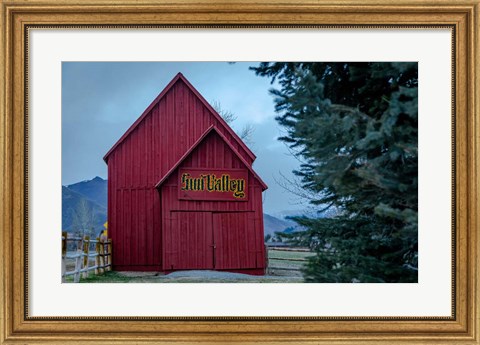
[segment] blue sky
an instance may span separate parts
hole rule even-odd
[[[218,101],[223,109],[233,112],[238,117],[231,127],[238,131],[246,124],[252,124],[255,129],[250,147],[257,157],[253,167],[270,188],[264,194],[264,212],[276,215],[286,210],[304,209],[306,205],[300,205],[297,197],[291,194],[279,185],[278,181],[284,181],[283,177],[292,178],[292,170],[298,168],[299,163],[297,159],[291,156],[286,146],[276,138],[282,134],[282,128],[276,123],[273,96],[268,92],[273,86],[268,78],[256,76],[248,67],[257,66],[258,62],[244,62],[232,64],[224,62],[63,62],[62,67],[62,184],[67,185],[99,176],[106,179],[107,175],[107,166],[102,159],[104,155],[148,106],[178,72],[182,73],[204,97],[210,103]]]

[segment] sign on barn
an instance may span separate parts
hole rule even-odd
[[[247,197],[248,193],[247,189],[248,171],[244,169],[232,170],[209,170],[188,168],[190,169],[180,169],[179,175],[180,179],[179,198],[187,200],[220,200],[243,201],[247,201]]]
[[[222,270],[255,274],[264,274],[266,266],[263,227],[262,193],[267,187],[252,167],[256,156],[180,72],[167,86],[106,154],[104,159],[108,166],[108,211],[109,233],[113,243],[113,269],[135,271],[162,271],[167,273],[178,270],[205,269]]]

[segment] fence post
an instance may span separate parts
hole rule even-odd
[[[88,236],[84,236],[83,245],[83,268],[87,270],[83,271],[82,278],[88,278],[89,274],[88,268],[89,266],[89,254],[90,240],[90,236],[86,235]]]
[[[104,253],[105,255],[104,244],[104,240],[102,239],[100,239],[100,254],[99,252],[100,264],[99,273],[101,274],[105,272],[105,258]]]
[[[81,239],[79,240],[78,240],[76,253],[75,266],[74,283],[79,283],[80,279],[80,273],[82,262],[83,255],[82,244],[83,240]]]
[[[109,265],[106,269],[109,271],[112,271],[112,252],[112,244],[111,239],[107,239],[107,252],[108,250],[107,262],[110,266]]]
[[[98,275],[100,272],[100,237],[97,237],[96,240],[97,241],[95,247],[95,251],[97,255],[96,254],[95,260],[95,264],[97,268],[95,270],[95,275]]]
[[[269,248],[266,243],[265,245],[264,243],[265,257],[265,272],[268,276],[269,272],[270,274],[269,269]]]
[[[67,243],[67,239],[68,233],[66,232],[62,232],[62,265],[61,269],[62,283],[64,283],[66,279],[66,263]]]

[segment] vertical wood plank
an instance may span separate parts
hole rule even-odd
[[[97,255],[95,258],[95,265],[97,268],[95,269],[95,273],[97,276],[100,272],[99,268],[100,266],[100,237],[97,237],[96,240],[97,241],[95,245],[95,252]]]
[[[99,251],[100,264],[99,273],[102,274],[105,272],[105,252],[104,241],[100,242]]]
[[[88,270],[89,264],[89,254],[90,240],[90,236],[85,236],[83,240],[83,268],[87,270],[82,274],[83,279],[84,278],[88,278],[89,274]]]
[[[75,261],[75,266],[74,283],[79,283],[80,279],[80,272],[82,264],[83,259],[82,256],[83,252],[82,245],[82,240],[79,240],[77,244],[76,256]]]

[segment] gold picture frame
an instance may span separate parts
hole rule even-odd
[[[0,120],[1,180],[1,194],[2,244],[0,248],[0,274],[2,281],[0,304],[2,309],[0,344],[53,343],[131,344],[136,343],[198,342],[217,343],[240,342],[244,343],[351,344],[387,343],[412,344],[480,344],[480,300],[478,290],[480,279],[480,260],[478,215],[480,211],[478,199],[479,192],[480,144],[479,98],[480,93],[478,61],[480,1],[402,0],[392,2],[385,0],[356,1],[352,0],[315,1],[311,0],[262,1],[244,0],[239,1],[177,0],[160,2],[152,0],[91,0],[83,2],[72,0],[0,0],[2,28],[1,54],[2,79],[0,97],[2,109]],[[373,317],[222,317],[32,317],[28,315],[28,280],[27,269],[28,241],[26,237],[28,196],[26,178],[28,171],[28,132],[26,125],[28,102],[27,38],[29,29],[37,27],[52,28],[59,27],[126,28],[139,26],[148,27],[233,27],[260,26],[284,27],[305,26],[376,28],[387,27],[410,28],[420,27],[451,28],[453,35],[453,97],[452,110],[454,114],[454,172],[453,263],[452,315],[448,317],[401,317],[395,318]]]

